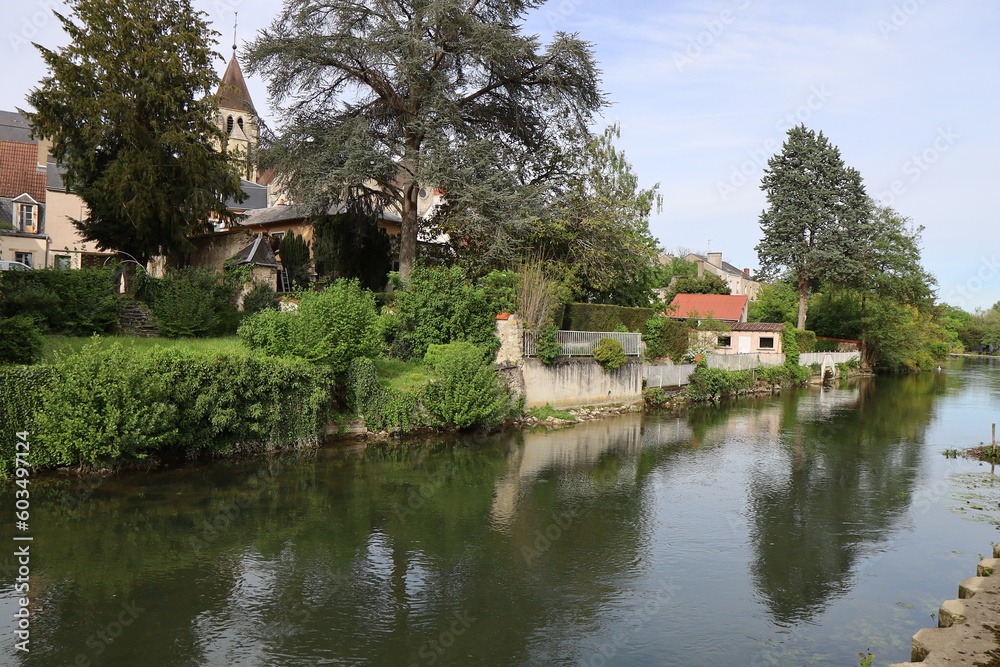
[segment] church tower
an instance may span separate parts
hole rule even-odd
[[[236,56],[236,45],[234,44],[233,53],[221,81],[217,94],[220,115],[219,122],[227,138],[222,150],[241,156],[243,164],[242,177],[255,183],[257,179],[257,173],[251,158],[258,145],[259,135],[256,120],[256,112]]]

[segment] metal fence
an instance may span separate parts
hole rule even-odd
[[[845,363],[853,359],[860,359],[860,352],[855,351],[851,352],[826,352],[800,353],[800,365],[807,366],[814,364],[822,364],[825,358],[829,357],[833,364]]]
[[[706,359],[707,365],[712,368],[734,371],[749,370],[760,367],[782,366],[786,358],[784,354],[733,354],[729,355],[723,354],[707,354]]]
[[[697,366],[693,364],[684,364],[682,365],[665,365],[645,366],[643,370],[646,387],[651,388],[672,387],[683,386],[689,384],[689,377],[696,370]]]
[[[625,356],[642,356],[642,339],[640,333],[618,332],[584,332],[559,330],[556,337],[562,346],[562,356],[591,356],[599,341],[604,338],[611,338],[621,342]],[[536,356],[537,334],[525,333],[523,348],[525,356]]]

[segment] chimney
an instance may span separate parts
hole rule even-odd
[[[711,253],[713,252],[707,253],[708,263],[714,267],[718,269],[722,269],[722,252]]]
[[[704,267],[705,261],[700,259],[696,260],[697,270],[697,277],[701,279],[704,275]]]
[[[743,271],[744,275],[748,278],[750,277],[750,269],[748,268],[744,268]]]

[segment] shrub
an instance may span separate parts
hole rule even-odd
[[[594,351],[593,357],[602,367],[607,372],[611,372],[619,368],[627,363],[627,359],[622,346],[618,340],[610,338],[601,338]]]
[[[159,332],[166,337],[199,337],[234,333],[239,320],[239,314],[236,307],[236,298],[242,287],[241,277],[233,273],[221,273],[208,269],[191,267],[172,270],[162,279],[145,278],[142,288],[157,322]]]
[[[817,339],[814,348],[813,352],[834,352],[838,351],[840,343],[836,340],[826,339]]]
[[[627,331],[636,332],[644,332],[646,323],[652,318],[660,314],[656,309],[646,308],[634,308],[600,304],[578,303],[568,304],[566,309],[563,324],[563,329],[575,331],[589,331],[606,332],[615,331],[623,325]]]
[[[279,310],[279,302],[277,294],[275,290],[271,285],[264,283],[256,283],[254,287],[243,296],[242,308],[245,313],[251,314],[266,310]]]
[[[81,336],[111,332],[117,323],[119,308],[119,299],[117,295],[117,273],[108,268],[66,271],[50,269],[19,272],[5,272],[0,290],[0,316],[26,315],[35,317],[48,332]]]
[[[509,400],[495,368],[486,360],[484,351],[467,342],[457,342],[444,345],[430,345],[424,360],[433,370],[433,379],[427,388],[424,404],[433,422],[437,424],[461,429],[476,425],[492,425],[500,422],[509,410]]]
[[[536,342],[536,357],[546,365],[552,365],[556,360],[562,351],[562,345],[558,340],[557,328],[553,325],[550,325],[543,328]]]
[[[238,330],[241,338],[250,348],[264,350],[270,354],[295,356],[313,362],[329,365],[335,373],[341,374],[346,372],[351,361],[359,357],[374,357],[379,351],[376,309],[372,293],[361,288],[357,280],[338,280],[321,292],[306,292],[298,295],[299,302],[297,310],[291,312],[263,311],[249,317]]]
[[[512,272],[492,272],[478,282],[469,279],[462,267],[433,267],[419,264],[412,269],[409,282],[397,292],[395,304],[401,323],[398,347],[408,351],[411,357],[422,358],[430,345],[462,341],[468,342],[487,351],[495,352],[500,345],[495,333],[495,314],[514,309],[516,277]]]
[[[781,331],[781,339],[783,352],[786,356],[785,364],[791,366],[798,366],[800,357],[800,351],[798,343],[798,334],[802,331],[786,325]]]
[[[43,339],[37,325],[33,319],[26,316],[19,316],[15,317],[0,317],[0,364],[32,364],[39,360],[42,354]]]
[[[0,366],[0,423],[3,427],[0,431],[0,477],[5,477],[10,474],[14,464],[17,439],[17,432],[27,432],[34,451],[36,438],[41,435],[36,422],[42,398],[53,377],[53,368],[43,365],[36,366]],[[35,458],[33,454],[30,460],[34,463]]]
[[[328,372],[297,360],[271,359],[255,354],[216,354],[172,348],[143,349],[119,344],[108,347],[90,343],[77,354],[60,358],[53,367],[54,377],[43,393],[35,417],[39,431],[34,461],[40,465],[106,464],[118,461],[135,461],[158,453],[190,454],[206,451],[227,451],[235,447],[269,447],[316,442],[329,409],[333,379]]]
[[[373,431],[394,430],[407,431],[418,422],[416,414],[420,395],[420,391],[403,391],[391,389],[380,382],[375,364],[370,358],[360,357],[352,361],[348,370],[346,383],[348,406],[365,418],[366,427]]]
[[[646,344],[646,354],[647,358],[669,357],[675,361],[680,361],[688,350],[689,342],[689,334],[686,322],[658,315],[647,320],[643,339]]]
[[[800,353],[810,353],[815,351],[816,345],[816,335],[813,331],[794,329],[794,331]]]

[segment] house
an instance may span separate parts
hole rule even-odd
[[[721,252],[710,252],[705,255],[690,253],[682,257],[686,261],[696,263],[698,269],[697,276],[702,277],[706,271],[718,276],[728,285],[732,295],[747,295],[753,302],[762,283],[752,280],[749,269],[740,269],[730,263],[723,261]]]
[[[746,322],[750,297],[745,295],[688,294],[677,294],[670,305],[676,307],[667,316],[676,319],[712,319],[730,323]]]
[[[49,239],[46,232],[45,208],[46,194],[45,186],[46,174],[37,168],[37,145],[30,135],[30,128],[25,120],[19,114],[11,112],[0,112],[0,244],[0,259],[17,261],[36,268],[47,266]]]
[[[717,347],[716,353],[725,355],[734,354],[755,354],[762,357],[782,354],[781,332],[787,325],[783,323],[759,323],[737,322],[730,325],[730,332],[702,332],[711,336],[712,340],[704,341]]]

